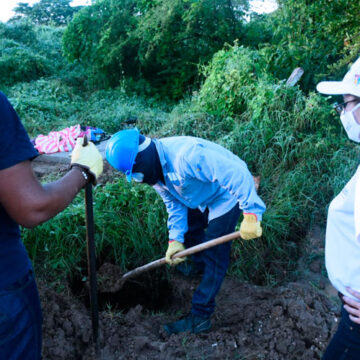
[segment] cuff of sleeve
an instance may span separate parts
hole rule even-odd
[[[243,215],[254,215],[256,217],[257,221],[261,221],[262,220],[262,216],[261,212],[260,214],[249,212],[245,212],[244,210]]]
[[[169,240],[170,238],[169,242],[172,241],[176,240],[177,241],[181,243],[184,243],[184,234],[180,234],[179,232],[175,231],[169,231]]]

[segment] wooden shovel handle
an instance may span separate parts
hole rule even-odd
[[[184,250],[175,254],[172,258],[174,259],[188,256],[207,249],[226,242],[236,239],[240,237],[240,231],[234,232],[215,239],[209,241]],[[126,273],[121,277],[121,281],[125,281],[130,278],[132,278],[144,272],[158,267],[167,263],[165,258],[160,259],[156,260],[140,267],[134,269]]]

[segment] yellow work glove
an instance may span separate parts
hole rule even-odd
[[[77,139],[76,145],[72,153],[71,160],[71,167],[75,165],[79,166],[87,170],[94,178],[93,184],[95,184],[98,177],[103,171],[103,160],[101,154],[93,143],[89,141],[87,145],[83,146],[84,137],[81,137]]]
[[[262,230],[260,221],[257,220],[257,216],[254,214],[249,214],[243,213],[244,218],[240,227],[240,235],[242,239],[247,240],[248,240],[259,237],[262,235]]]
[[[177,253],[181,251],[185,250],[185,249],[184,245],[180,242],[175,240],[170,240],[169,243],[168,248],[166,252],[165,258],[167,263],[172,266],[175,266],[182,262],[186,260],[186,258],[180,258],[172,259],[172,256]]]

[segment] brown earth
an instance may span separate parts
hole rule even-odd
[[[169,336],[161,329],[164,323],[177,319],[181,313],[186,313],[189,307],[193,290],[198,279],[186,279],[173,275],[171,279],[172,291],[172,305],[164,312],[155,313],[144,310],[141,305],[135,306],[125,313],[109,309],[100,313],[100,349],[99,359],[257,359],[307,359],[319,359],[339,319],[333,312],[333,305],[325,295],[321,294],[309,285],[290,283],[285,286],[274,288],[259,287],[243,283],[230,278],[226,279],[217,298],[217,309],[212,321],[213,326],[211,332],[195,335],[189,333]],[[92,331],[89,310],[74,296],[63,293],[59,294],[40,281],[39,286],[44,318],[43,336],[44,359],[60,360],[81,359],[94,359],[91,337]]]
[[[111,305],[102,307],[100,314],[100,325],[99,336],[100,350],[98,359],[160,359],[168,360],[177,359],[226,359],[253,360],[257,359],[278,360],[303,360],[319,359],[338,323],[338,305],[334,291],[324,275],[323,252],[323,232],[319,228],[309,234],[309,249],[305,249],[306,255],[299,264],[299,282],[273,288],[255,286],[227,277],[217,298],[217,308],[212,320],[212,330],[207,333],[195,334],[166,335],[162,328],[162,324],[175,320],[189,311],[192,294],[199,279],[188,279],[177,275],[171,270],[169,288],[163,300],[163,308],[155,311],[135,303],[128,309],[121,311]],[[90,312],[85,304],[82,290],[74,293],[74,284],[62,284],[66,289],[59,292],[40,279],[38,282],[44,317],[43,334],[43,360],[80,360],[95,359]],[[49,172],[49,164],[38,163],[34,168],[39,177]],[[131,296],[139,298],[139,303],[143,304],[144,297],[151,296],[146,293],[136,292]],[[67,166],[54,164],[52,171],[66,172]],[[107,169],[100,182],[105,182],[111,175],[111,170]],[[110,278],[117,275],[109,269],[103,276]],[[122,288],[119,293],[127,297],[126,289]]]

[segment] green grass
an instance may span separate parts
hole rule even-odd
[[[99,258],[103,262],[107,261],[116,263],[125,271],[141,265],[162,256],[166,249],[167,243],[166,220],[164,204],[151,187],[131,186],[121,177],[113,183],[95,187],[94,192],[94,212],[96,251]],[[86,267],[86,236],[84,195],[83,190],[68,208],[51,220],[31,230],[23,229],[23,240],[38,271],[52,277],[69,275],[75,271],[81,273]]]
[[[34,137],[40,134],[46,134],[51,131],[60,130],[65,127],[78,124],[101,127],[105,132],[112,134],[128,126],[125,122],[133,117],[137,119],[136,125],[145,133],[153,132],[159,129],[168,119],[168,115],[160,106],[152,107],[144,100],[139,98],[126,96],[121,89],[109,90],[100,90],[92,93],[80,92],[75,88],[65,84],[59,79],[43,79],[28,83],[21,83],[4,90],[23,122],[30,136]]]
[[[147,105],[145,100],[134,97],[128,97],[119,89],[93,92],[87,97],[57,80],[39,80],[32,83],[17,85],[10,89],[11,98],[31,134],[78,123],[87,120],[87,124],[98,126],[111,133],[123,127],[123,121],[132,116],[138,117],[138,127],[146,133],[159,136],[191,135],[204,137],[224,145],[246,161],[252,174],[261,175],[260,195],[267,205],[263,220],[263,238],[252,241],[234,241],[230,272],[239,278],[258,284],[275,284],[295,278],[297,261],[304,246],[305,235],[314,221],[325,224],[327,206],[332,197],[338,192],[355,171],[359,150],[346,139],[337,119],[332,113],[325,99],[316,94],[304,95],[299,89],[263,82],[257,87],[247,105],[247,111],[235,116],[224,114],[224,119],[216,115],[200,111],[195,98],[183,102],[168,112],[163,108]],[[94,191],[97,252],[102,260],[114,261],[125,270],[139,266],[163,255],[167,237],[166,222],[167,216],[161,200],[149,187],[129,185],[120,178],[115,183],[97,187]],[[24,240],[35,263],[45,270],[52,269],[58,274],[66,274],[84,269],[85,263],[85,225],[83,196],[79,195],[71,206],[52,220],[35,229],[24,231]]]
[[[267,205],[263,220],[263,238],[252,241],[234,241],[230,272],[239,278],[258,284],[274,285],[295,278],[297,261],[302,254],[306,234],[313,223],[325,224],[327,207],[330,201],[355,172],[360,152],[354,144],[347,140],[338,118],[331,110],[327,99],[315,93],[305,94],[298,87],[290,88],[265,73],[258,53],[237,47],[230,47],[219,53],[204,72],[207,77],[201,89],[190,98],[185,99],[173,108],[152,100],[129,95],[122,88],[89,90],[82,78],[81,65],[74,65],[65,77],[67,66],[58,61],[51,76],[30,82],[3,87],[32,137],[78,123],[100,127],[110,134],[128,126],[125,121],[136,116],[138,129],[153,136],[189,135],[202,137],[220,143],[246,161],[252,174],[261,176],[260,195]],[[166,213],[162,201],[152,189],[146,186],[128,184],[120,178],[104,186],[97,186],[94,191],[97,252],[101,261],[113,261],[120,265],[125,271],[163,256],[167,244]],[[83,271],[86,267],[84,194],[79,194],[70,207],[53,219],[32,230],[24,230],[23,238],[37,269],[55,277]],[[37,34],[44,42],[42,56],[56,50],[51,44],[51,32]],[[59,33],[54,32],[54,37],[58,39]]]

